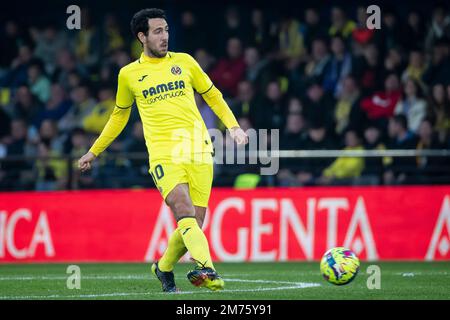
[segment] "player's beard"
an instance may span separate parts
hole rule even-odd
[[[165,53],[158,51],[154,50],[149,48],[149,51],[154,57],[161,58],[165,57],[167,52],[163,52]]]
[[[147,51],[154,57],[158,58],[162,58],[166,56],[167,52],[167,50],[163,51],[159,51],[156,49],[151,47],[150,42],[149,44],[149,40],[146,44],[147,44]]]

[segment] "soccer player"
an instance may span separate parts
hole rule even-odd
[[[221,94],[195,60],[188,54],[168,51],[169,30],[164,11],[154,8],[141,10],[134,15],[131,21],[132,32],[142,44],[143,52],[139,59],[123,67],[119,73],[115,108],[103,130],[88,152],[79,159],[79,168],[83,171],[89,170],[94,159],[110,145],[123,129],[128,121],[133,103],[135,101],[143,124],[144,134],[149,155],[150,173],[159,191],[176,218],[177,228],[169,239],[167,248],[160,260],[152,265],[152,271],[160,281],[164,292],[177,292],[173,271],[175,263],[188,251],[198,266],[186,276],[192,284],[215,290],[223,289],[224,281],[217,273],[211,260],[208,242],[201,228],[205,215],[211,189],[213,174],[213,150],[211,140],[194,100],[194,90],[200,94],[228,129],[231,136],[237,144],[248,144],[248,136],[239,126],[233,114]]]

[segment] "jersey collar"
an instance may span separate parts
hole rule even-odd
[[[142,52],[139,60],[141,63],[146,62],[155,63],[159,63],[164,61],[170,57],[170,53],[168,51],[164,58],[156,58],[147,56],[144,52]]]

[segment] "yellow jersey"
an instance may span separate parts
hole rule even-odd
[[[237,127],[238,123],[219,91],[214,86],[208,75],[204,72],[194,58],[185,53],[168,52],[164,58],[152,58],[142,53],[139,59],[123,67],[120,71],[118,77],[118,87],[116,97],[116,108],[124,110],[131,108],[135,100],[143,124],[144,136],[151,160],[160,159],[186,158],[198,153],[209,153],[213,151],[211,139],[194,99],[194,90],[203,96],[212,109],[228,128]],[[122,124],[117,121],[106,126],[90,151],[97,155],[105,149],[120,132],[123,128]],[[120,114],[120,110],[114,111],[110,120],[111,123],[114,117]]]

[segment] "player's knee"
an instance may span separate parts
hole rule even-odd
[[[179,201],[174,204],[172,208],[176,217],[190,216],[195,217],[195,212],[193,206],[187,202],[183,201]]]
[[[167,203],[172,210],[176,218],[178,218],[186,216],[190,216],[195,217],[195,211],[191,200],[188,191],[182,184],[173,189],[169,194],[166,199]]]

